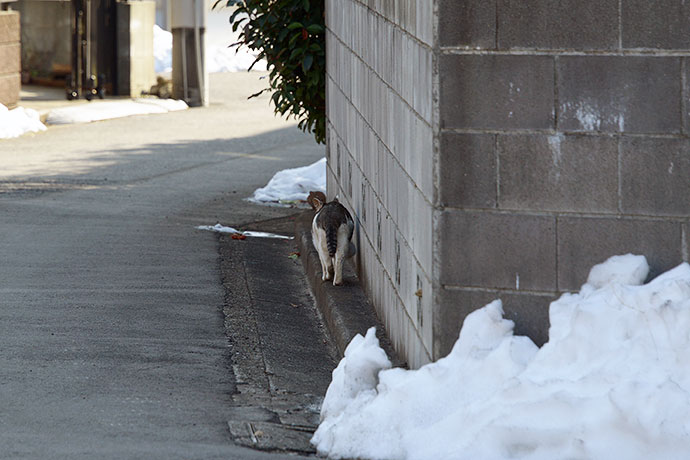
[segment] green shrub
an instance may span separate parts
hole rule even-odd
[[[223,2],[228,6],[237,6],[230,18],[233,31],[240,29],[240,40],[236,45],[243,45],[258,53],[257,61],[265,58],[269,67],[269,87],[249,97],[254,97],[266,91],[271,91],[275,112],[288,117],[294,116],[298,120],[300,129],[313,133],[318,143],[325,143],[325,45],[324,0],[217,0],[214,7]]]

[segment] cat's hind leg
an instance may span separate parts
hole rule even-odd
[[[321,263],[322,273],[322,281],[327,281],[333,279],[333,264],[331,258],[328,253],[328,250],[325,233],[321,228],[317,232],[317,251]]]
[[[322,281],[327,281],[333,279],[333,274],[334,270],[333,263],[331,258],[328,254],[327,249],[324,251],[319,251],[319,257],[321,262],[322,270]]]
[[[332,279],[329,275],[329,270],[328,265],[321,251],[317,251],[318,253],[321,265],[322,273],[322,281],[326,281]],[[328,257],[328,255],[325,256]]]

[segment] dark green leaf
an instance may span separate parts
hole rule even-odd
[[[306,74],[312,66],[313,60],[313,55],[309,54],[307,54],[304,58],[302,62],[302,68],[305,73]]]
[[[324,31],[324,28],[320,25],[316,24],[312,24],[308,26],[307,25],[306,30],[311,34],[316,34],[320,33]]]
[[[290,61],[292,61],[296,56],[304,53],[304,49],[300,48],[294,48],[289,58]]]
[[[257,59],[265,59],[268,64],[268,88],[254,95],[255,97],[267,90],[272,91],[271,100],[275,113],[290,118],[296,118],[301,129],[313,133],[317,142],[325,142],[325,71],[324,0],[227,0],[227,5],[236,4],[237,6],[230,16],[230,22],[233,30],[239,32],[239,43],[258,54]],[[216,1],[214,6],[222,5],[222,1]]]

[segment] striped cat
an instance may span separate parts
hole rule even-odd
[[[333,286],[343,285],[342,276],[343,264],[346,257],[352,257],[356,252],[356,246],[350,241],[354,230],[354,222],[348,210],[335,199],[328,203],[324,194],[320,192],[311,192],[308,201],[316,211],[312,224],[312,239],[320,258],[322,269],[322,281],[333,280]]]

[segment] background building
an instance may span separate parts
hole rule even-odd
[[[0,3],[0,104],[10,107],[14,107],[19,99],[20,85],[20,21],[19,14],[9,9],[14,2],[2,0]]]
[[[154,1],[136,0],[15,0],[10,7],[18,13],[21,26],[21,74],[23,83],[28,83],[61,87],[69,86],[70,78],[87,81],[93,74],[107,94],[138,96],[156,82],[153,64],[153,27],[156,15],[156,5]]]

